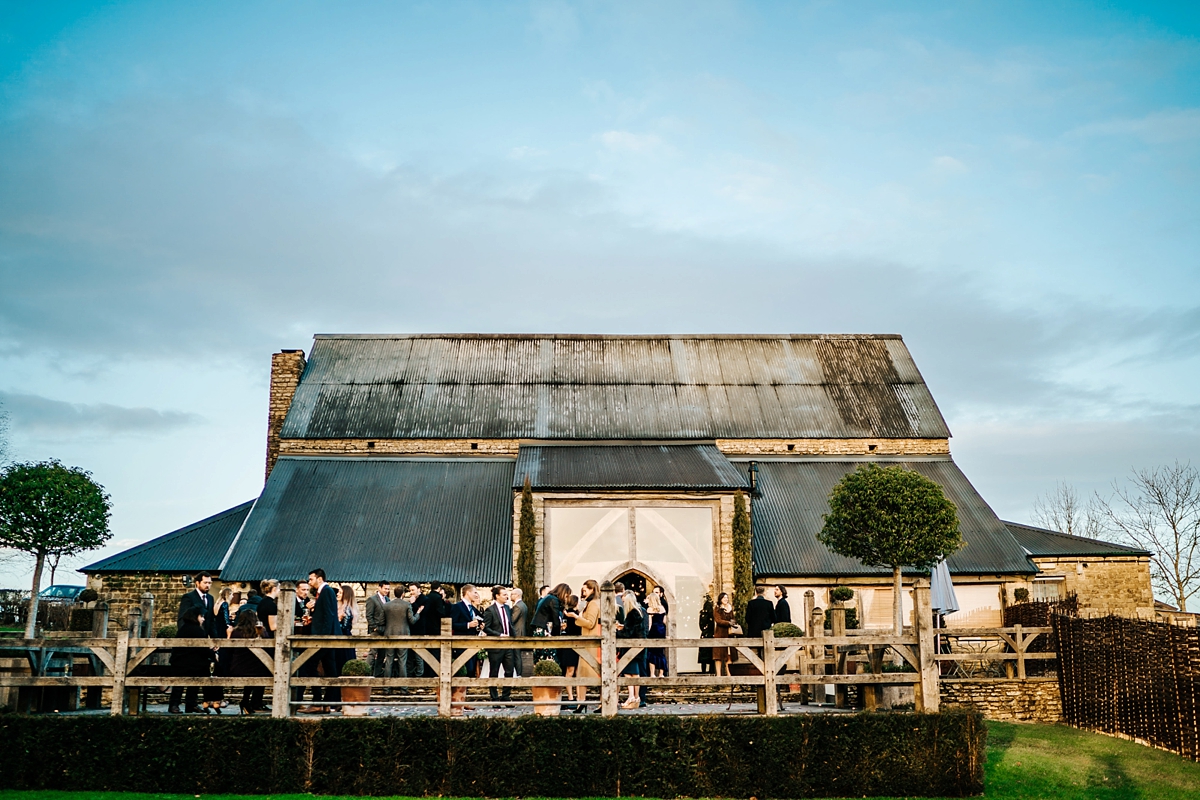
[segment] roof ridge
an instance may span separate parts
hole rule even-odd
[[[1108,540],[1092,538],[1027,524],[1006,520],[1001,520],[1003,524],[1010,525],[1066,539],[1109,546],[1136,552],[1148,552],[1141,548],[1135,547],[1118,542],[1113,542]]]
[[[752,333],[730,334],[597,334],[561,333],[397,333],[393,334],[375,333],[314,333],[314,339],[518,339],[526,340],[547,339],[582,340],[633,340],[644,339],[667,340],[671,339],[788,340],[835,339],[903,339],[902,335],[894,333],[820,333],[760,334]]]

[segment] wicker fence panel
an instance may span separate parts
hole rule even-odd
[[[1060,661],[1059,678],[1064,718],[1071,725],[1135,737],[1200,762],[1200,628],[1116,617],[1085,619],[1059,614],[1052,616]]]

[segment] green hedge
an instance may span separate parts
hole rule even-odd
[[[941,714],[816,714],[772,718],[631,716],[612,719],[565,717],[442,719],[434,717],[305,720],[184,719],[160,717],[0,717],[0,749],[7,763],[0,771],[0,788],[209,793],[279,793],[308,791],[318,794],[586,797],[615,796],[686,797],[963,796],[982,792],[985,729],[977,712],[957,711]]]

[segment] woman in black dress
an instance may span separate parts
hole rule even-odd
[[[268,677],[272,674],[249,648],[228,648],[228,672],[231,677]],[[252,610],[244,610],[238,614],[237,622],[230,634],[230,640],[247,639],[259,639],[259,623],[257,613]],[[250,715],[257,711],[263,710],[263,698],[265,687],[244,687],[240,704],[241,714]]]
[[[565,677],[575,677],[579,661],[579,654],[572,648],[559,648],[557,652],[557,660],[562,668]],[[577,618],[571,614],[577,611],[578,597],[574,595],[568,595],[566,602],[566,621],[563,634],[568,637],[581,635],[581,630],[578,625]],[[566,686],[567,701],[573,703],[575,699],[575,686]],[[562,710],[582,713],[586,706],[564,705]]]

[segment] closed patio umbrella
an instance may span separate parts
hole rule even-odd
[[[943,615],[947,615],[959,611],[959,606],[952,581],[946,561],[942,559],[931,571],[930,598],[932,609]]]

